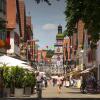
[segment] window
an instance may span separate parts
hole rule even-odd
[[[0,0],[0,12],[4,12],[2,13],[6,14],[6,0]]]
[[[6,31],[4,30],[0,30],[0,39],[2,40],[6,40]]]
[[[2,0],[0,0],[0,13],[2,10]]]
[[[3,0],[3,13],[6,14],[6,0]]]

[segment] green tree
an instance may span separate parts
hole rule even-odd
[[[51,5],[51,4],[50,0],[34,0],[38,3],[37,4],[41,2],[45,2],[49,5]],[[61,0],[57,0],[55,1],[59,1]]]
[[[82,20],[84,24],[84,28],[87,30],[87,34],[88,32],[91,36],[91,39],[92,43],[95,43],[99,40],[100,36],[99,38],[100,28],[100,1],[98,0],[66,0],[66,8],[65,12],[67,24],[66,26],[67,28],[67,32],[65,32],[69,35],[72,35],[74,31],[76,31],[75,27],[77,22],[80,20]]]
[[[54,54],[54,50],[49,49],[47,52],[46,56],[47,58],[51,58]]]

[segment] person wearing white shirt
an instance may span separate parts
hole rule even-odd
[[[58,89],[57,89],[59,94],[60,92],[61,94],[61,89],[62,85],[63,81],[62,83],[62,77],[61,79],[60,75],[58,75],[57,82]]]

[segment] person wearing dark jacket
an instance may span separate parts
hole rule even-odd
[[[86,91],[86,85],[87,83],[85,78],[83,76],[81,87],[82,93],[85,93]]]

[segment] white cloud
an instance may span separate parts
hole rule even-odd
[[[51,30],[57,30],[57,25],[56,24],[52,24],[48,23],[48,24],[43,25],[43,28],[42,26],[43,30],[48,30],[46,31]]]

